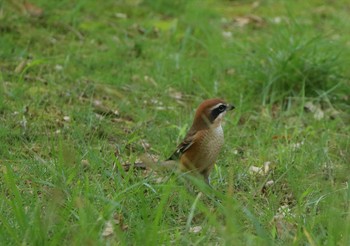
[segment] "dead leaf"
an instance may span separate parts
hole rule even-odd
[[[305,111],[310,112],[314,112],[316,108],[316,106],[311,102],[306,102],[304,106]]]
[[[114,235],[115,233],[114,229],[114,225],[118,225],[120,228],[120,229],[124,231],[128,229],[129,227],[128,225],[124,223],[124,218],[122,214],[120,213],[116,213],[112,216],[114,217],[110,220],[106,221],[102,234],[103,237],[110,237]]]
[[[272,22],[276,24],[280,24],[282,22],[282,18],[278,16],[276,18],[275,16],[272,20]]]
[[[88,160],[84,159],[81,161],[81,164],[84,169],[88,169],[90,166],[90,164]]]
[[[145,152],[151,148],[151,146],[145,139],[141,139],[139,142],[143,148]]]
[[[295,215],[291,213],[291,211],[288,205],[282,205],[278,210],[276,214],[273,219],[276,228],[277,236],[282,239],[292,238],[295,235],[296,231],[296,225],[297,224],[293,223],[291,219],[295,217]]]
[[[192,233],[196,234],[202,231],[202,226],[193,226],[195,227],[190,227],[189,232]]]
[[[251,166],[249,168],[249,173],[252,175],[263,175],[264,173],[261,167]]]
[[[262,188],[261,191],[262,194],[267,194],[268,189],[274,185],[274,181],[272,180],[270,180],[266,182]]]
[[[42,17],[44,13],[43,9],[33,4],[28,1],[24,1],[24,7],[26,11],[30,16],[35,17]]]
[[[266,182],[265,186],[268,187],[272,186],[274,183],[274,181],[272,180],[270,180]]]
[[[157,82],[151,77],[147,75],[144,76],[144,81],[147,82],[151,83],[153,86],[158,86]]]
[[[22,120],[20,122],[21,127],[25,130],[27,129],[27,120],[25,116],[23,114]]]
[[[55,70],[58,71],[62,71],[63,70],[63,66],[59,64],[56,64],[55,66]]]
[[[113,235],[114,234],[114,230],[113,225],[111,221],[107,221],[105,224],[104,231],[103,229],[102,236],[105,237],[109,237]]]
[[[234,18],[234,22],[236,26],[241,27],[243,27],[247,25],[252,25],[256,27],[260,27],[263,26],[264,22],[264,20],[260,17],[256,15],[248,15],[244,16],[241,16]]]
[[[272,162],[268,161],[263,164],[263,167],[251,166],[249,168],[249,172],[251,175],[255,175],[264,176],[268,174],[270,170],[271,163]]]
[[[140,81],[140,76],[138,75],[132,75],[131,79],[133,82],[137,82]],[[128,89],[129,91],[129,88]]]
[[[25,59],[21,61],[17,66],[14,71],[16,74],[20,74],[25,68],[28,63],[28,60]]]
[[[324,113],[322,109],[321,108],[320,104],[314,104],[313,102],[309,101],[310,102],[306,102],[304,106],[305,111],[313,113],[313,117],[317,120],[320,120],[324,118]]]
[[[154,182],[158,184],[163,183],[166,179],[166,177],[158,177],[154,179]]]
[[[335,119],[340,116],[340,112],[334,109],[334,108],[331,108],[327,109],[325,113],[326,113],[327,116],[329,116],[329,118],[333,120],[334,119]]]
[[[314,112],[314,117],[316,120],[320,120],[324,118],[324,113],[320,108],[316,108],[318,109]]]
[[[123,13],[117,13],[114,15],[118,18],[123,19],[127,19],[127,14]]]
[[[304,145],[304,141],[300,141],[302,142],[292,143],[291,146],[292,150],[294,150],[294,151],[299,149]]]
[[[234,75],[236,72],[237,71],[233,68],[228,68],[230,69],[226,69],[226,71],[225,71],[227,75]]]
[[[147,170],[147,168],[148,168],[146,164],[141,162],[135,162],[134,164],[128,163],[126,163],[122,164],[122,167],[126,172],[130,170],[130,168],[132,168],[142,170]]]
[[[268,174],[268,173],[270,169],[271,162],[269,161],[268,161],[264,163],[264,166],[263,171],[265,175]]]
[[[223,37],[229,39],[230,37],[231,39],[233,35],[231,31],[222,31],[222,35]]]
[[[282,140],[286,141],[286,140],[288,141],[292,139],[293,138],[289,135],[273,135],[272,138],[274,140]]]
[[[129,227],[126,223],[125,225],[124,216],[120,213],[115,213],[113,217],[113,222],[115,225],[119,225],[120,228],[124,231],[128,229]]]
[[[182,93],[172,88],[169,88],[168,91],[169,96],[174,99],[178,100],[182,100],[183,95],[182,94]]]
[[[168,108],[163,106],[156,106],[155,109],[159,111],[163,111],[168,110]]]
[[[260,5],[260,1],[254,1],[252,4],[252,9],[258,8]]]

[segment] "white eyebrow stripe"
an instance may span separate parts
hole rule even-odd
[[[216,108],[220,107],[222,105],[226,105],[223,103],[219,103],[209,109],[211,110],[211,111],[215,109]]]

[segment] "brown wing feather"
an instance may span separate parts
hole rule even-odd
[[[175,151],[167,160],[176,160],[180,159],[181,155],[187,151],[195,142],[196,131],[192,129],[190,129],[190,130],[187,134],[182,142],[178,145],[176,150]]]

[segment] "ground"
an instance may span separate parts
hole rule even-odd
[[[254,1],[162,1],[158,0],[102,1],[83,1],[5,0],[0,3],[0,145],[0,196],[0,241],[7,245],[70,244],[114,245],[135,244],[172,244],[299,245],[350,245],[350,83],[349,79],[350,33],[350,3],[346,1],[297,0],[293,1],[266,0]],[[146,154],[160,160],[169,157],[190,126],[196,108],[202,100],[214,97],[223,98],[237,107],[227,115],[224,124],[225,144],[211,176],[212,188],[180,173],[170,173],[132,168]]]

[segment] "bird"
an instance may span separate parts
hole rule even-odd
[[[220,151],[224,143],[224,134],[222,126],[222,122],[224,117],[227,112],[235,108],[233,104],[227,104],[224,100],[217,98],[209,99],[202,102],[196,110],[192,125],[186,135],[184,139],[177,147],[173,154],[164,162],[178,161],[180,170],[184,172],[190,172],[203,177],[205,182],[210,186],[210,181],[209,176],[214,166]]]

